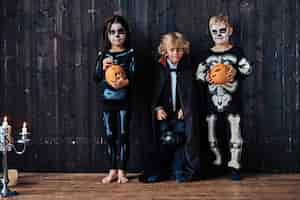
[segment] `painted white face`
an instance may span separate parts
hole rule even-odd
[[[122,48],[124,47],[124,43],[126,38],[126,31],[124,27],[119,23],[113,23],[108,33],[108,38],[111,44],[111,47],[114,48],[119,47],[117,48]]]
[[[171,45],[168,45],[167,48],[167,55],[166,53],[167,58],[171,61],[171,63],[176,65],[177,64],[179,63],[182,58],[184,54],[184,50],[183,48],[179,48]]]
[[[232,29],[228,26],[225,25],[227,24],[221,23],[215,23],[210,26],[210,31],[212,38],[216,45],[217,44],[228,44],[229,42],[230,37],[232,33]]]

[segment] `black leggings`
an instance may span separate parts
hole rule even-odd
[[[103,112],[103,119],[105,131],[106,140],[108,145],[108,152],[109,158],[110,156],[111,165],[110,169],[125,169],[127,164],[128,156],[129,141],[128,140],[128,111],[126,110],[120,110],[118,111],[111,111],[107,112],[107,111]]]

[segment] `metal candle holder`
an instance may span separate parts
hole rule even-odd
[[[13,150],[16,154],[20,155],[24,153],[26,151],[26,147],[30,140],[27,136],[32,133],[27,132],[27,131],[26,127],[22,127],[26,129],[26,130],[19,133],[20,136],[21,134],[21,138],[16,142],[23,146],[21,150],[22,151],[18,151],[16,147],[11,140],[12,138],[11,133],[10,135],[8,126],[4,126],[3,123],[1,127],[0,125],[0,150],[2,153],[3,176],[1,180],[2,185],[2,189],[0,193],[1,197],[6,197],[18,195],[16,191],[11,191],[8,187],[8,181],[9,183],[8,176],[7,155],[8,152]]]

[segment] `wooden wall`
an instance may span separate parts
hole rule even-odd
[[[192,56],[197,58],[201,51],[211,45],[207,29],[208,17],[222,13],[229,15],[235,27],[233,39],[236,44],[242,46],[254,67],[254,74],[246,80],[244,86],[244,110],[245,128],[244,132],[245,144],[243,163],[246,169],[250,171],[294,172],[300,170],[300,105],[299,86],[300,76],[299,72],[300,34],[300,1],[294,0],[142,0],[0,0],[1,35],[0,70],[0,115],[1,119],[5,114],[9,116],[10,123],[20,130],[23,119],[28,121],[33,141],[25,156],[16,156],[11,153],[10,164],[26,171],[100,171],[106,168],[103,139],[100,135],[101,130],[99,108],[96,99],[96,87],[93,81],[94,65],[98,49],[102,47],[101,40],[102,25],[105,18],[117,12],[125,16],[131,25],[133,46],[143,55],[154,55],[159,41],[160,34],[169,31],[183,32],[192,43]],[[148,107],[141,104],[133,117],[133,135],[149,132]],[[130,169],[134,170],[140,168],[140,141],[133,139],[130,163]],[[147,96],[141,93],[140,102],[147,101]],[[148,77],[145,72],[142,76]]]

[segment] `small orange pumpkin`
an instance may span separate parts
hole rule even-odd
[[[227,77],[231,66],[229,65],[223,64],[222,63],[214,65],[210,71],[209,75],[211,80],[212,80],[213,84],[224,84],[228,82],[228,78]]]
[[[111,84],[111,86],[118,81],[124,79],[122,80],[126,79],[126,74],[124,70],[121,66],[116,64],[112,64],[111,66],[106,69],[105,74],[105,79],[110,86]]]

